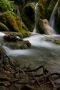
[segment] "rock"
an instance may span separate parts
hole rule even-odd
[[[51,35],[54,34],[54,31],[52,27],[50,27],[50,26],[47,19],[40,19],[40,26],[42,30],[43,30],[45,34]]]
[[[22,40],[19,36],[10,35],[6,35],[3,37],[5,41],[11,42],[15,42],[19,40],[19,41],[23,41]]]
[[[27,46],[28,48],[31,47],[31,43],[27,40],[28,41],[24,41],[24,42]]]
[[[31,47],[31,43],[29,41],[25,41],[21,38],[18,36],[11,35],[8,35],[4,36],[5,43],[3,44],[6,46],[13,49],[26,49]]]
[[[22,21],[14,12],[10,11],[5,11],[7,12],[0,13],[0,22],[4,24],[5,26],[6,24],[5,29],[6,27],[10,30],[8,31],[17,32],[18,32],[22,34],[23,37],[30,35],[30,34],[26,27]]]

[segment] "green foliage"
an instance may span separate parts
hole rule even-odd
[[[3,31],[9,31],[8,27],[2,23],[0,21],[0,30]]]
[[[55,39],[52,41],[56,44],[60,45],[60,39]]]
[[[13,10],[15,6],[12,1],[8,0],[0,0],[0,11],[7,11],[8,10],[13,11]]]
[[[6,26],[5,26],[2,27],[5,27],[6,30],[6,27],[7,26],[8,27],[10,31],[14,32],[18,32],[24,37],[31,35],[30,34],[27,30],[25,26],[24,27],[24,23],[22,23],[22,22],[19,18],[15,13],[10,11],[7,11],[0,14],[0,21],[5,25],[6,25]]]

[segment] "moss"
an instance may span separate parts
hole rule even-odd
[[[26,27],[22,21],[23,20],[19,20],[21,19],[17,16],[16,15],[14,12],[8,11],[7,12],[1,13],[0,16],[0,21],[4,24],[9,28],[9,30],[13,32],[14,30],[14,32],[18,32],[22,34],[23,38],[24,37],[29,35],[29,32],[28,32]]]
[[[50,1],[51,0],[39,0],[39,10],[40,18],[44,18],[42,19],[47,18],[46,15],[47,11]]]
[[[19,31],[19,27],[21,27],[21,22],[19,21],[20,22],[20,24],[18,25],[17,21],[19,20],[18,17],[12,12],[11,11],[8,11],[1,14],[0,16],[1,16],[2,19],[1,19],[3,23],[4,23],[9,26],[8,26],[11,30],[13,30],[13,31]],[[20,25],[20,26],[19,26]]]
[[[39,0],[39,8],[40,14],[40,18],[44,18],[43,19],[45,18],[50,19],[51,14],[54,7],[57,1],[58,0]]]
[[[55,39],[54,38],[53,43],[60,45],[60,39]]]
[[[8,27],[2,23],[0,21],[0,31],[9,31]]]
[[[13,11],[15,8],[15,4],[9,0],[0,0],[0,11],[4,12],[5,11],[10,10],[8,11]]]

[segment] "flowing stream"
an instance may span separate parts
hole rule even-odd
[[[22,49],[16,50],[18,49],[12,50],[14,49],[9,49],[8,47],[4,46],[3,47],[6,51],[7,55],[11,57],[15,60],[20,61],[20,65],[22,66],[26,66],[31,65],[33,67],[37,66],[42,65],[46,66],[51,72],[53,71],[60,72],[60,46],[53,43],[49,41],[49,39],[56,38],[60,38],[60,36],[56,35],[51,35],[53,36],[49,35],[44,35],[36,34],[34,35],[33,35],[29,37],[24,39],[25,40],[29,40],[30,41],[32,46],[31,47],[30,49],[26,49],[20,50]]]

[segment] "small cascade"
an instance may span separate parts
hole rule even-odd
[[[38,7],[38,3],[36,3],[35,6],[35,26],[33,30],[33,34],[37,33],[36,32],[36,29],[37,19]]]
[[[54,27],[55,23],[55,15],[58,4],[58,1],[60,0],[58,0],[52,12],[49,23],[52,28],[55,29],[55,25]]]
[[[5,33],[1,32],[0,33],[0,46],[3,42],[3,38],[5,35]]]
[[[20,16],[20,13],[19,8],[20,7],[16,6],[17,12],[17,16],[21,17]]]

